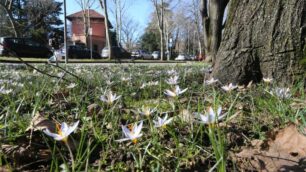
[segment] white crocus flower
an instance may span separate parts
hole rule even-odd
[[[231,82],[229,85],[222,86],[221,88],[226,91],[229,92],[237,88],[237,86],[232,84]]]
[[[14,90],[10,89],[5,89],[3,85],[1,88],[0,86],[0,94],[8,94],[12,92]]]
[[[122,76],[121,81],[126,82],[131,80],[131,77],[123,77]]]
[[[290,89],[288,88],[280,88],[278,87],[276,88],[269,93],[283,99],[287,99],[291,97]]]
[[[166,83],[170,85],[174,85],[178,84],[178,82],[179,76],[175,75],[176,76],[170,77],[170,78],[166,80]]]
[[[218,79],[211,78],[210,80],[207,80],[204,82],[206,85],[210,85],[215,83],[218,82]]]
[[[60,78],[63,78],[65,74],[64,72],[61,72],[56,75]]]
[[[111,104],[115,101],[119,99],[121,96],[122,95],[118,96],[117,95],[112,93],[112,91],[109,91],[108,93],[101,96],[100,99],[102,101],[110,105]]]
[[[160,118],[159,116],[157,121],[153,120],[154,126],[154,127],[158,128],[159,127],[164,127],[168,124],[174,119],[172,118],[166,119],[168,118],[168,114],[166,114],[164,118]]]
[[[121,142],[125,141],[130,140],[135,144],[137,143],[137,139],[142,136],[141,129],[142,131],[143,121],[141,121],[139,125],[135,124],[134,125],[130,125],[126,126],[122,125],[122,131],[124,134],[125,138],[117,140],[115,141]]]
[[[47,135],[52,137],[56,140],[59,141],[63,140],[61,141],[67,142],[68,137],[71,133],[75,131],[79,123],[79,121],[75,122],[72,126],[68,126],[67,123],[64,122],[62,123],[60,129],[57,125],[57,133],[53,133],[49,131],[49,129],[44,130],[43,132]]]
[[[77,86],[77,84],[75,83],[71,83],[65,88],[70,89],[71,89]]]
[[[168,70],[167,73],[169,75],[177,75],[177,71],[173,69],[172,70]]]
[[[263,81],[266,83],[271,83],[273,80],[273,78],[263,78]]]
[[[144,89],[147,85],[146,83],[143,83],[140,88],[140,89]]]
[[[115,82],[113,82],[109,80],[107,80],[106,83],[107,85],[111,85]]]
[[[222,119],[227,115],[225,114],[221,115],[222,108],[223,107],[219,106],[216,114],[213,109],[211,108],[213,107],[209,107],[209,113],[205,115],[201,114],[199,114],[201,121],[199,122],[206,124],[211,124],[216,122]]]
[[[155,86],[159,84],[159,82],[158,81],[154,82],[155,81],[151,81],[149,82],[145,85],[150,86]]]
[[[187,91],[188,88],[187,88],[183,90],[182,91],[178,85],[176,85],[174,90],[173,91],[169,90],[165,90],[164,94],[166,94],[168,96],[172,97],[176,97],[180,95],[181,94],[182,94]]]
[[[144,106],[142,106],[142,108],[138,110],[139,114],[142,115],[147,116],[147,117],[154,113],[156,110],[156,108],[151,109],[151,108]]]

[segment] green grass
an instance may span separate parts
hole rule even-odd
[[[0,166],[16,170],[29,170],[38,169],[52,171],[59,171],[65,166],[71,168],[71,157],[67,148],[61,141],[55,141],[40,130],[31,132],[26,130],[34,116],[38,112],[49,121],[66,122],[71,124],[76,121],[80,121],[78,129],[69,136],[74,159],[75,171],[133,171],[164,171],[187,170],[207,171],[212,168],[218,171],[232,171],[235,167],[228,153],[229,151],[238,150],[243,146],[248,145],[252,139],[266,139],[265,133],[272,129],[283,127],[289,122],[299,120],[306,126],[304,115],[306,111],[305,105],[300,107],[293,106],[294,103],[305,103],[305,92],[302,84],[298,84],[290,88],[292,96],[288,99],[282,99],[268,93],[269,90],[274,88],[278,85],[259,83],[244,91],[235,90],[229,93],[222,91],[221,85],[209,86],[203,85],[204,77],[204,71],[209,66],[200,62],[193,64],[179,64],[171,66],[120,65],[108,66],[66,66],[67,69],[87,82],[83,82],[66,73],[64,77],[68,81],[48,77],[23,66],[10,66],[0,65],[0,86],[13,91],[8,94],[0,94]],[[222,105],[222,114],[227,113],[226,119],[217,124],[205,125],[194,121],[194,112],[205,113],[210,105],[215,108]],[[142,134],[136,145],[129,141],[120,143],[115,141],[124,137],[121,129],[121,125],[136,123],[143,120]],[[177,98],[172,99],[165,96],[164,91],[171,88],[165,81],[169,76],[168,71],[173,69],[179,74],[179,87],[189,89]],[[107,90],[111,90],[122,97],[112,105],[107,105],[99,99]],[[163,112],[168,112],[168,117],[173,117],[173,121],[164,128],[154,128],[153,123],[157,116],[164,117]],[[156,107],[157,111],[148,118],[135,113],[143,106]],[[38,68],[50,74],[55,75],[62,72],[59,68],[43,65],[37,65]],[[100,107],[100,111],[95,113],[88,113],[88,105],[96,104]],[[151,81],[159,81],[158,85],[150,86],[140,89],[141,85]],[[68,90],[67,86],[71,83],[77,83],[76,87]],[[132,77],[127,81],[121,81],[122,77]],[[22,148],[18,155],[16,147]],[[113,81],[111,85],[106,84],[108,80]],[[12,146],[16,149],[7,149]]]
[[[110,60],[106,59],[92,59],[88,58],[90,59],[69,59],[69,62],[74,63],[117,63],[120,61],[113,59]],[[173,60],[169,61],[151,60],[138,60],[140,59],[134,60],[127,59],[123,59],[119,62],[124,62],[143,63],[186,63],[183,61],[175,61]],[[46,63],[48,59],[46,58],[36,58],[29,57],[25,58],[22,58],[23,61],[31,63],[32,62],[42,63]],[[20,59],[16,57],[0,57],[0,61],[20,62]],[[62,63],[65,63],[65,60],[61,60],[58,62]]]

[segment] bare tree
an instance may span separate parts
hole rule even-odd
[[[191,9],[191,10],[193,17],[196,30],[196,32],[198,36],[197,35],[198,46],[199,54],[202,55],[203,55],[202,47],[202,43],[201,36],[202,38],[201,25],[200,27],[201,23],[200,14],[199,8],[200,4],[199,0],[192,0]]]
[[[8,17],[11,24],[12,29],[16,38],[17,36],[18,38],[19,34],[17,31],[17,23],[14,18],[13,15],[12,10],[13,0],[0,0],[0,9],[2,8],[6,13]]]
[[[127,1],[125,0],[113,0],[114,4],[115,4],[115,8],[114,12],[116,21],[116,35],[118,46],[121,44],[122,38],[122,30],[123,32],[122,28],[123,23],[122,19],[125,14],[128,7],[127,5]],[[131,5],[130,2],[129,5]],[[126,20],[125,18],[124,22]]]
[[[151,0],[154,6],[156,15],[157,17],[158,28],[160,33],[160,44],[161,56],[161,60],[163,60],[164,54],[164,3],[165,5],[164,0]]]
[[[136,21],[131,18],[126,17],[124,21],[123,20],[122,29],[122,40],[127,50],[130,51],[134,48],[137,40],[138,34],[138,29],[139,25]]]
[[[223,21],[224,16],[226,7],[229,1],[230,0],[201,0],[201,10],[200,8],[203,24],[204,44],[207,61],[212,61],[213,65],[215,63],[216,57],[221,41],[222,37]]]
[[[90,8],[94,5],[95,1],[96,0],[74,0],[78,3],[82,10],[82,17],[84,26],[84,30],[85,40],[86,41],[85,44],[88,45],[89,39],[89,30],[91,26],[90,25],[90,11],[89,13]]]
[[[106,0],[99,0],[102,10],[103,9],[105,17],[105,25],[106,35],[107,43],[109,50],[109,60],[111,59],[112,55],[112,46],[110,36],[108,19],[108,15],[107,2]]]

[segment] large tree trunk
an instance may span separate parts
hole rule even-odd
[[[278,81],[285,83],[289,83],[296,79],[296,76],[300,76],[303,71],[298,61],[303,57],[303,49],[305,45],[306,9],[306,4],[305,0],[231,0],[227,22],[223,35],[222,42],[217,55],[217,60],[213,72],[213,76],[225,84],[232,82],[241,84],[245,84],[252,80],[256,82],[260,81],[264,77],[271,77]]]

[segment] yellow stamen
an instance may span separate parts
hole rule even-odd
[[[133,125],[132,124],[128,124],[127,127],[131,132],[133,129]]]
[[[56,124],[57,133],[61,136],[63,136],[63,133],[59,124]],[[68,137],[66,137],[61,140],[66,143],[68,142]]]
[[[133,139],[132,141],[135,145],[137,143],[137,139]]]

